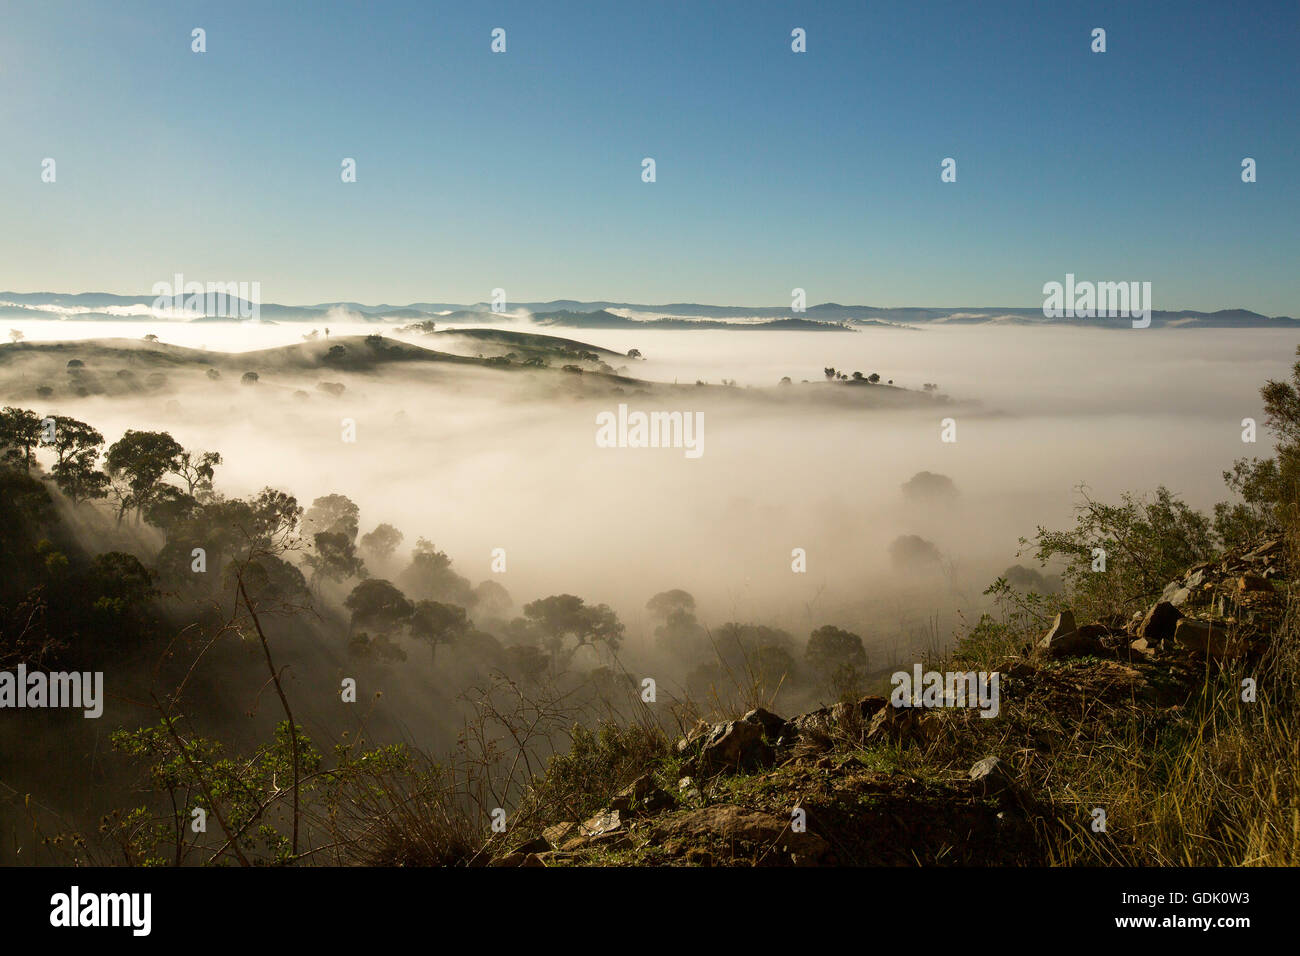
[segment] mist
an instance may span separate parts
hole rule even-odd
[[[1018,537],[1069,522],[1080,482],[1104,499],[1163,483],[1201,509],[1226,496],[1219,473],[1255,449],[1241,441],[1242,418],[1262,419],[1258,391],[1262,377],[1284,375],[1294,343],[1285,332],[1204,330],[1158,332],[952,326],[848,333],[543,330],[623,353],[636,347],[646,358],[612,363],[635,378],[684,386],[668,393],[554,397],[507,375],[475,368],[385,366],[382,374],[263,372],[257,388],[240,388],[230,374],[213,388],[172,373],[163,394],[58,401],[48,410],[94,422],[111,442],[128,428],[167,430],[186,446],[221,451],[217,485],[226,495],[248,495],[269,484],[308,502],[328,493],[345,494],[360,506],[362,531],[390,522],[411,542],[429,537],[473,581],[494,578],[519,602],[564,591],[610,604],[629,627],[628,651],[636,651],[648,597],[677,586],[696,595],[703,621],[763,620],[803,633],[822,622],[857,628],[869,644],[905,640],[908,620],[967,602],[1016,558]],[[597,448],[595,416],[620,402],[634,410],[704,412],[703,454],[694,460],[675,448]],[[906,389],[936,382],[945,401],[890,407],[808,404],[776,386],[781,377],[818,383],[827,367],[881,375]],[[197,335],[213,351],[249,351],[302,340],[298,326],[135,324],[133,338],[152,331],[164,342],[191,344]],[[934,581],[894,572],[887,545],[906,533],[932,540],[945,557],[946,572]],[[944,506],[907,504],[899,489],[921,470],[948,476],[959,494]],[[452,353],[482,354],[481,343],[366,327],[332,329],[335,337],[362,329]],[[99,332],[105,323],[33,323],[40,331]],[[314,379],[333,379],[347,386],[338,398],[311,389]],[[507,572],[494,575],[488,566],[494,549],[505,549]],[[807,552],[807,573],[790,570],[795,547]],[[952,417],[957,440],[941,442],[941,420]],[[343,419],[355,421],[356,442],[342,440]]]

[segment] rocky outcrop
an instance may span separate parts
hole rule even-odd
[[[793,830],[790,819],[783,819],[772,814],[728,804],[721,804],[698,809],[664,819],[653,827],[654,836],[669,854],[680,855],[694,852],[699,862],[711,862],[716,855],[745,856],[760,864],[777,863],[812,865],[820,861],[828,849],[827,841],[813,832]]]

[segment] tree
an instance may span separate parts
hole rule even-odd
[[[110,484],[109,476],[98,469],[97,464],[100,453],[97,448],[88,448],[70,455],[52,466],[50,474],[56,485],[65,496],[75,505],[91,499],[101,499],[107,497]]]
[[[922,471],[913,475],[901,488],[904,498],[911,502],[922,504],[950,500],[957,498],[959,493],[949,476],[928,471]]]
[[[857,694],[865,678],[868,660],[861,638],[857,635],[834,626],[827,625],[814,630],[811,634],[804,655],[806,663],[819,680],[838,697]]]
[[[403,534],[391,524],[381,523],[375,529],[361,537],[360,542],[362,548],[381,560],[391,557],[404,538]]]
[[[138,607],[156,596],[153,574],[133,555],[115,551],[98,554],[93,561],[91,569],[91,587],[97,595],[93,606],[98,613],[116,621],[131,614]]]
[[[410,618],[414,609],[410,600],[390,582],[384,579],[370,578],[356,585],[343,603],[352,613],[351,623],[354,630],[359,627],[378,631],[382,633],[394,630]]]
[[[717,653],[725,667],[735,673],[756,675],[759,661],[764,658],[772,661],[773,653],[767,649],[773,648],[789,652],[795,648],[793,636],[782,629],[753,624],[726,622],[714,632],[714,642]]]
[[[566,656],[571,658],[580,647],[602,645],[610,651],[616,651],[621,643],[625,628],[608,605],[587,606],[581,598],[566,593],[536,600],[523,607],[524,617],[530,630],[538,636],[542,645],[550,651],[553,662],[558,659],[568,641],[574,641]]]
[[[1138,498],[1126,492],[1117,506],[1095,501],[1081,485],[1074,529],[1053,532],[1040,526],[1035,533],[1033,554],[1042,566],[1058,556],[1067,562],[1062,574],[1075,609],[1086,620],[1102,620],[1113,614],[1129,615],[1158,597],[1168,582],[1181,576],[1189,566],[1214,557],[1215,542],[1209,519],[1177,499],[1169,489],[1160,485],[1150,498]],[[1099,551],[1104,554],[1105,573],[1094,572]]]
[[[67,416],[55,415],[53,419],[54,425],[54,440],[47,445],[53,448],[56,454],[56,465],[61,464],[73,456],[87,450],[96,449],[103,445],[104,439],[100,432],[88,424]]]
[[[35,461],[34,450],[39,443],[42,433],[42,419],[32,410],[10,407],[5,407],[0,413],[0,454],[5,462],[21,466],[26,472]]]
[[[305,523],[309,532],[329,532],[343,535],[351,541],[355,541],[359,528],[359,507],[345,495],[331,494],[314,500],[305,515]]]
[[[1258,534],[1272,526],[1293,526],[1300,518],[1300,424],[1300,361],[1293,363],[1291,381],[1268,380],[1260,390],[1266,413],[1266,424],[1276,437],[1275,457],[1268,459],[1237,460],[1232,471],[1222,475],[1229,487],[1243,498],[1245,505],[1230,506],[1225,503],[1216,506],[1216,528],[1223,537],[1244,538]],[[1300,357],[1300,346],[1295,353]]]
[[[432,656],[436,657],[437,646],[441,644],[453,644],[467,634],[473,626],[464,607],[424,599],[415,605],[409,621],[409,626],[412,637],[430,644]]]
[[[120,495],[118,522],[128,510],[133,509],[140,515],[158,493],[163,477],[170,473],[177,473],[180,466],[179,457],[185,449],[167,433],[128,430],[119,441],[110,446],[105,462],[109,476],[124,483],[126,487]]]
[[[878,384],[880,380],[880,374],[872,372],[867,378],[867,382],[871,384]]]
[[[198,497],[211,494],[215,467],[223,462],[221,455],[216,452],[203,452],[186,450],[179,455],[177,474],[185,481],[188,495]]]
[[[246,371],[241,377],[241,384],[246,386],[255,385],[259,382],[259,377],[258,373],[254,371]]]
[[[837,376],[837,370],[832,367],[825,367],[824,370],[825,377],[829,380],[834,380]]]
[[[467,607],[473,606],[475,598],[471,582],[451,569],[451,559],[444,552],[438,551],[430,541],[421,536],[413,550],[411,563],[397,578],[398,584],[409,594],[418,599],[427,599],[441,601]]]
[[[646,609],[655,619],[662,620],[666,619],[675,612],[683,612],[694,613],[696,602],[692,594],[681,589],[672,589],[655,594],[646,604]]]
[[[208,368],[205,373],[208,379],[215,381],[221,379],[221,374],[219,370],[215,368]]]
[[[25,336],[21,330],[15,329],[10,329],[9,334],[12,343],[17,343],[22,341]]]
[[[888,550],[892,563],[897,570],[905,572],[914,572],[937,567],[941,561],[941,554],[934,543],[915,535],[904,535],[898,537],[889,545]]]
[[[642,354],[640,350],[636,348],[632,348],[627,352],[627,357],[631,359],[638,359],[642,358]]]
[[[364,561],[356,554],[356,546],[346,535],[336,532],[320,532],[313,535],[314,552],[307,555],[306,560],[316,577],[322,577],[328,580],[339,581],[354,577],[362,577],[365,573]]]

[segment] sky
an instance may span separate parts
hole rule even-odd
[[[0,290],[143,294],[180,272],[190,281],[260,281],[262,302],[480,302],[502,287],[508,301],[583,300],[783,305],[802,287],[809,301],[882,306],[1038,306],[1049,280],[1151,281],[1155,309],[1245,309],[1300,317],[1300,122],[1300,5],[1293,0],[1245,4],[1021,2],[615,3],[78,2],[6,0],[0,39]],[[1242,158],[1256,159],[1257,182],[1242,183]],[[956,160],[956,182],[940,182],[943,159]],[[356,183],[340,181],[344,158],[356,160]],[[206,30],[206,53],[191,51],[193,29]],[[491,52],[493,29],[505,29],[506,52]],[[1091,52],[1096,27],[1106,29],[1106,53]],[[793,29],[806,30],[806,53],[791,50]],[[656,182],[642,182],[643,158],[654,158]],[[55,159],[55,182],[42,182],[44,159]]]

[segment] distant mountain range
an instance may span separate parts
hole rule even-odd
[[[884,308],[823,303],[796,314],[785,307],[718,306],[692,303],[648,304],[602,301],[509,302],[507,313],[494,313],[488,303],[467,304],[419,302],[403,305],[369,305],[353,302],[329,302],[303,306],[261,303],[260,321],[318,323],[369,322],[378,323],[432,320],[439,325],[509,322],[526,318],[542,325],[587,328],[751,329],[840,331],[872,326],[911,327],[948,324],[971,325],[989,324],[1062,325],[1131,328],[1128,318],[1044,318],[1043,308],[966,307],[960,308]],[[0,319],[107,321],[158,321],[152,310],[154,296],[124,296],[105,293],[58,294],[0,292]],[[1151,311],[1151,327],[1240,328],[1300,328],[1300,319],[1287,316],[1268,316],[1242,308],[1216,311]],[[215,307],[170,321],[239,321],[226,316],[251,311],[251,304],[238,299],[229,299],[222,316]]]

